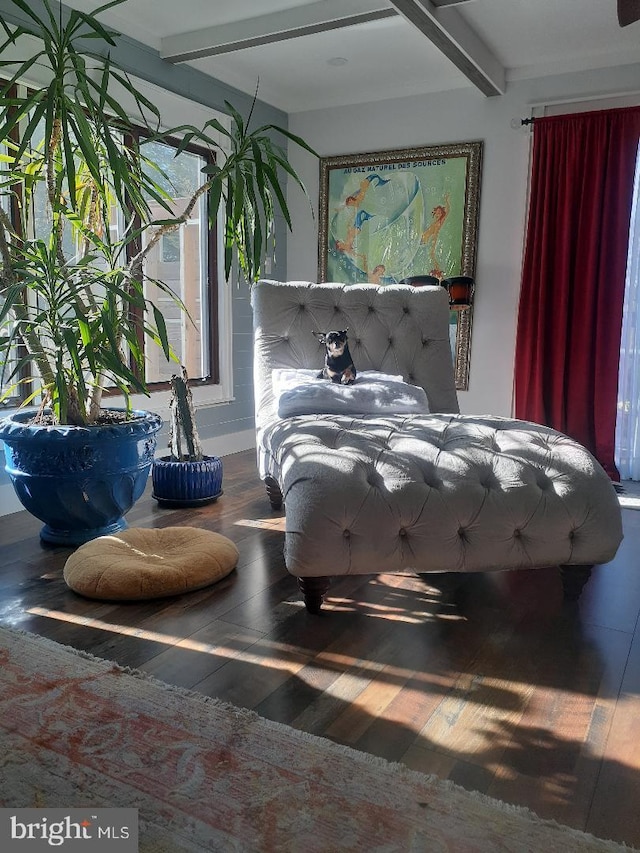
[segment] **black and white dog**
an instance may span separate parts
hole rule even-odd
[[[335,383],[346,384],[353,384],[356,378],[356,370],[349,349],[347,339],[347,329],[339,331],[319,332],[313,332],[320,343],[326,347],[325,364],[317,377],[328,379]]]

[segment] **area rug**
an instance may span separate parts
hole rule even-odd
[[[0,806],[48,808],[138,807],[140,851],[255,851],[303,853],[426,851],[541,853],[551,851],[620,851],[626,848],[541,819],[526,810],[507,805],[440,780],[266,720],[252,713],[195,693],[183,691],[36,636],[0,628]]]

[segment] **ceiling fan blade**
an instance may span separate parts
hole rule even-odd
[[[617,0],[617,6],[618,20],[621,27],[631,24],[640,19],[640,0]]]

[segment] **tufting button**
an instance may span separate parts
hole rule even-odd
[[[388,340],[389,344],[393,344],[393,337],[391,336],[389,336]]]
[[[423,338],[422,341],[422,346],[425,347],[429,345],[429,340]]]
[[[349,539],[351,534],[349,529],[345,529],[343,532],[343,538],[348,539]]]
[[[404,306],[403,309],[403,313],[405,314],[409,314],[409,308],[406,306]]]
[[[544,491],[549,489],[551,485],[551,480],[543,472],[539,472],[537,479],[537,484],[540,489]]]
[[[399,536],[401,537],[405,537],[407,536],[407,532],[404,528],[400,528],[399,532]]]
[[[374,306],[370,305],[368,308],[368,313],[375,313],[375,309]]]
[[[514,538],[520,538],[521,536],[521,532],[519,529],[515,529],[513,533]]]
[[[306,310],[306,305],[303,303],[302,302],[299,306],[299,310],[303,312]]]

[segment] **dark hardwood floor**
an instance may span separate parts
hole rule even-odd
[[[194,525],[220,532],[235,541],[241,554],[237,570],[214,587],[171,599],[123,605],[81,599],[65,586],[61,572],[70,550],[41,545],[38,535],[40,523],[23,511],[0,519],[0,624],[15,626],[149,673],[163,680],[257,710],[258,714],[456,782],[591,833],[640,847],[640,633],[637,628],[640,611],[640,512],[624,510],[625,539],[614,562],[596,568],[578,604],[563,604],[558,570],[548,569],[472,577],[456,604],[413,574],[342,578],[333,583],[320,617],[309,615],[302,606],[295,579],[288,575],[282,559],[284,513],[272,511],[256,471],[253,451],[224,457],[224,495],[213,505],[196,509],[160,510],[148,492],[127,517],[132,526]]]

